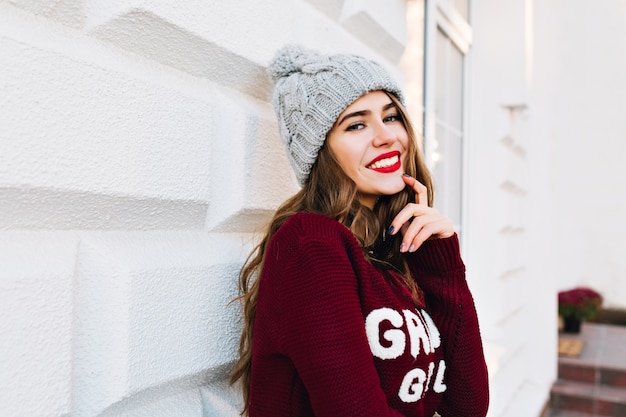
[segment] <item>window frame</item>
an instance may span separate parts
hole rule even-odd
[[[467,222],[467,200],[469,151],[471,139],[470,134],[469,100],[470,90],[468,81],[471,56],[470,50],[473,39],[473,32],[470,23],[457,11],[449,0],[425,0],[424,39],[423,124],[422,128],[424,140],[423,146],[427,165],[434,173],[437,139],[436,134],[437,130],[436,99],[436,82],[436,53],[437,31],[441,31],[463,55],[462,82],[462,113],[461,146],[460,150],[462,163],[460,185],[461,195],[459,196],[460,208],[460,216],[459,223],[454,224],[456,230],[460,237]],[[469,18],[471,19],[473,1],[469,1]]]

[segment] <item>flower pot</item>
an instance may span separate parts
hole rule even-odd
[[[581,325],[582,321],[579,319],[571,317],[564,317],[563,320],[563,332],[568,333],[579,333],[581,329]]]

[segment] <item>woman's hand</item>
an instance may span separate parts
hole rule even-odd
[[[416,203],[409,203],[400,211],[394,219],[389,229],[389,235],[395,235],[399,229],[403,237],[399,252],[415,252],[422,244],[422,243],[432,237],[437,238],[444,238],[452,236],[455,232],[452,222],[438,211],[428,206],[427,188],[418,181],[407,174],[403,174],[402,180],[416,192]]]

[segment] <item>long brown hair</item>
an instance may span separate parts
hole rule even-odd
[[[392,239],[386,236],[386,229],[398,212],[407,204],[415,201],[415,192],[408,187],[393,196],[380,196],[373,210],[359,203],[356,184],[345,174],[325,142],[321,149],[307,181],[301,190],[281,205],[275,213],[261,241],[252,251],[241,270],[239,278],[239,288],[240,296],[236,299],[243,302],[244,324],[239,346],[239,356],[231,374],[231,385],[241,380],[243,389],[244,405],[243,416],[248,414],[252,353],[253,328],[259,283],[267,247],[273,235],[288,218],[298,212],[305,212],[321,214],[336,219],[350,229],[363,248],[364,256],[372,263],[383,269],[393,269],[401,274],[404,283],[411,291],[417,300],[419,291],[414,281],[410,278],[408,268],[399,248],[402,239]],[[417,136],[404,107],[394,95],[388,94],[398,110],[409,137],[409,144],[404,163],[404,171],[415,178],[428,188],[428,203],[431,207],[433,200],[432,183],[430,175],[417,145]]]

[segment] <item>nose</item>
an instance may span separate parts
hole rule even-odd
[[[374,131],[374,137],[372,142],[375,147],[379,147],[388,145],[392,143],[396,140],[396,136],[393,130],[386,124],[381,121],[376,124]]]

